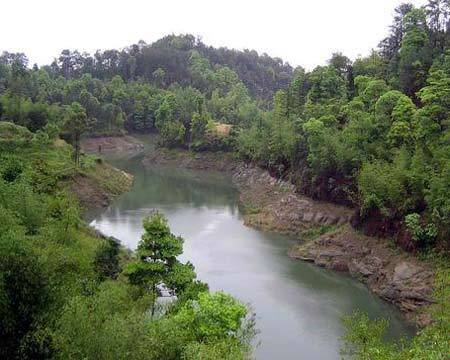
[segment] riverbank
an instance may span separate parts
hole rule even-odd
[[[81,146],[85,152],[93,154],[102,154],[121,153],[130,154],[138,152],[144,150],[144,145],[141,141],[134,137],[127,135],[122,136],[108,137],[98,137],[84,138],[81,142]]]
[[[118,196],[128,191],[133,182],[133,175],[127,173],[110,165],[98,157],[94,163],[80,169],[69,178],[66,182],[70,190],[76,197],[85,210],[100,209],[105,208]],[[138,139],[128,135],[123,136],[84,138],[81,142],[81,146],[84,152],[95,157],[103,155],[132,155],[141,152],[144,148],[144,144]]]
[[[239,192],[239,203],[245,225],[266,231],[280,233],[297,237],[302,240],[288,252],[290,257],[311,263],[335,271],[346,272],[366,284],[374,293],[398,307],[410,322],[423,327],[431,322],[427,309],[432,302],[434,272],[431,265],[396,247],[390,239],[369,237],[363,235],[349,225],[354,209],[325,202],[319,202],[297,193],[294,185],[289,182],[272,177],[269,172],[254,165],[244,163],[229,153],[211,153],[207,152],[195,153],[187,151],[161,148],[157,148],[145,155],[142,161],[145,167],[160,166],[174,166],[188,169],[208,171],[220,171],[228,174]],[[134,139],[129,144],[110,150],[119,153],[123,152],[122,148],[137,152],[141,151],[141,146],[134,146],[138,140]],[[100,143],[129,142],[128,137],[118,140],[96,139],[90,142],[92,151]],[[106,202],[101,194],[98,202]]]
[[[354,209],[325,202],[318,202],[297,193],[294,185],[286,181],[272,177],[268,172],[254,165],[241,162],[228,153],[192,153],[187,151],[163,149],[159,148],[144,157],[143,162],[144,166],[176,166],[189,169],[223,171],[229,174],[240,195],[240,205],[245,225],[264,230],[296,236],[302,241],[288,253],[292,258],[313,263],[331,270],[345,272],[365,283],[371,290],[382,298],[392,303],[401,310],[409,321],[422,327],[427,325],[432,321],[427,309],[432,302],[434,272],[432,266],[403,251],[394,245],[390,239],[368,237],[361,234],[349,225]]]
[[[339,228],[324,234],[306,243],[296,246],[290,250],[289,255],[293,258],[313,263],[318,266],[337,271],[344,271],[357,278],[368,286],[374,293],[397,306],[405,315],[408,320],[420,326],[426,326],[432,321],[426,307],[433,303],[433,286],[434,274],[432,268],[427,264],[413,256],[400,250],[387,239],[368,237],[356,231],[348,225]]]
[[[106,208],[110,204],[113,199],[127,191],[131,186],[133,182],[133,176],[121,170],[117,169],[99,160],[96,164],[86,169],[81,169],[76,172],[65,182],[68,186],[71,192],[78,200],[83,208],[87,210]]]

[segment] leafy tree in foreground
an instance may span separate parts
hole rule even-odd
[[[157,293],[157,285],[163,283],[176,292],[182,292],[185,288],[192,283],[196,276],[193,267],[191,263],[183,264],[176,257],[182,254],[183,239],[172,234],[168,225],[167,219],[160,212],[155,212],[151,217],[144,219],[143,224],[145,231],[138,246],[136,253],[138,260],[130,264],[125,270],[125,274],[128,278],[131,284],[136,285],[144,291],[150,291],[155,297]],[[154,305],[151,312],[154,313]]]
[[[46,279],[41,266],[30,246],[26,243],[23,234],[12,232],[10,227],[7,232],[0,235],[0,357],[4,359],[13,359],[18,357],[21,344],[26,335],[31,332],[48,304],[49,291]],[[4,209],[0,208],[0,217],[7,215]]]

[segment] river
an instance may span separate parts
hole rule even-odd
[[[256,314],[258,333],[255,357],[260,360],[283,359],[339,359],[340,339],[343,333],[341,317],[357,309],[368,312],[371,317],[382,317],[390,319],[389,337],[397,338],[412,333],[399,312],[367,290],[365,286],[346,275],[325,270],[306,263],[290,259],[287,255],[288,250],[295,240],[288,237],[261,232],[244,226],[238,207],[238,194],[227,176],[216,173],[181,170],[176,168],[160,168],[144,169],[138,156],[132,159],[113,161],[115,165],[133,174],[136,178],[132,189],[121,197],[104,212],[93,216],[92,225],[106,234],[120,239],[124,245],[132,249],[136,247],[142,233],[142,219],[156,209],[160,209],[168,218],[172,232],[185,238],[183,260],[193,262],[200,280],[207,282],[212,290],[222,290],[251,305]]]

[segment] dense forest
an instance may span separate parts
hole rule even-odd
[[[139,259],[118,261],[119,251],[105,240],[97,246],[88,243],[89,231],[81,225],[79,213],[66,193],[55,193],[55,186],[68,169],[93,166],[90,157],[81,155],[79,142],[82,136],[119,135],[129,132],[158,132],[161,146],[185,148],[194,151],[234,151],[240,158],[268,169],[273,175],[289,179],[302,194],[355,207],[353,225],[370,235],[392,237],[405,251],[448,253],[450,244],[450,1],[430,0],[422,9],[406,3],[398,7],[388,35],[369,55],[352,61],[342,53],[333,53],[326,64],[309,71],[257,52],[210,48],[192,35],[168,36],[151,44],[141,42],[122,50],[97,51],[94,55],[65,50],[49,66],[31,66],[23,53],[4,53],[0,58],[0,131],[2,151],[0,158],[0,217],[2,332],[2,356],[12,358],[96,358],[96,348],[109,346],[108,337],[118,340],[108,351],[132,358],[194,359],[197,352],[204,351],[206,358],[240,358],[247,351],[249,329],[243,330],[246,308],[225,294],[204,294],[205,285],[196,282],[192,266],[174,260],[181,251],[181,240],[171,234],[163,217],[157,214],[144,224],[146,232],[138,250]],[[414,341],[409,349],[383,345],[381,324],[370,324],[363,316],[353,320],[349,339],[356,347],[354,357],[362,359],[444,359],[442,347],[431,353],[423,350],[447,342],[448,314]],[[182,300],[170,316],[149,326],[142,318],[146,306],[154,303],[154,286],[162,279],[179,293]],[[148,240],[163,233],[167,269],[153,269],[143,260],[152,254]],[[219,327],[209,328],[215,306],[226,309]],[[73,145],[55,149],[53,143],[59,136]],[[126,262],[126,270],[110,270],[110,265]],[[142,293],[143,284],[152,284],[150,295]],[[78,254],[72,259],[65,259],[65,251]],[[107,275],[101,264],[107,257]],[[98,344],[87,341],[97,336]],[[118,338],[115,328],[125,334]],[[22,196],[29,206],[23,208]],[[96,316],[88,315],[94,307]]]

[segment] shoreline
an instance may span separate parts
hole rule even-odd
[[[397,307],[404,315],[407,321],[417,326],[422,327],[429,325],[432,320],[427,310],[428,305],[434,304],[432,298],[434,273],[430,266],[416,257],[394,246],[389,239],[370,237],[363,235],[351,227],[350,222],[354,209],[330,203],[316,201],[296,193],[294,185],[284,180],[272,177],[268,172],[254,165],[241,162],[228,153],[193,153],[183,150],[172,150],[157,148],[151,153],[144,156],[143,162],[144,166],[166,165],[182,167],[187,169],[223,171],[229,174],[239,193],[239,206],[243,214],[244,224],[257,229],[294,236],[299,239],[299,244],[290,249],[288,257],[312,263],[330,270],[348,273],[353,277],[364,283],[372,292]]]
[[[294,185],[284,180],[272,177],[269,172],[252,164],[247,164],[235,158],[233,154],[220,152],[216,153],[205,152],[197,153],[176,149],[156,148],[143,156],[143,166],[174,166],[194,170],[217,171],[229,174],[239,193],[239,205],[244,221],[244,225],[266,231],[279,233],[296,237],[300,242],[289,250],[288,257],[312,263],[330,270],[348,273],[366,285],[373,293],[397,307],[404,315],[407,321],[419,327],[428,326],[432,321],[428,308],[434,302],[432,298],[434,273],[430,265],[393,245],[390,239],[370,237],[363,235],[351,227],[350,222],[354,210],[344,206],[313,200],[297,193]],[[138,152],[143,150],[141,146],[130,145]]]

